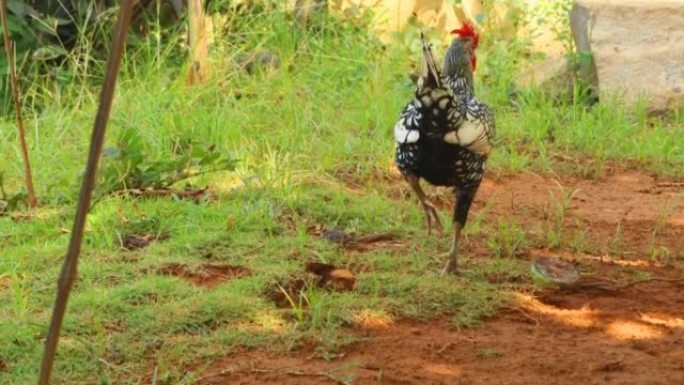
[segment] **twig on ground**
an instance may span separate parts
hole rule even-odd
[[[673,279],[661,277],[651,277],[653,278],[648,278],[637,280],[623,284],[618,284],[618,282],[610,279],[598,279],[587,281],[581,281],[575,284],[562,287],[560,288],[564,290],[573,291],[592,289],[595,289],[613,293],[630,288],[640,284],[652,282],[666,282],[676,284],[684,284],[684,279]]]
[[[113,195],[133,196],[146,198],[151,197],[160,197],[173,196],[184,199],[193,198],[198,198],[208,193],[208,187],[198,189],[188,189],[180,190],[164,188],[158,189],[153,188],[139,189],[132,189],[118,190],[113,193]]]
[[[357,237],[352,239],[351,242],[358,243],[372,243],[391,240],[398,238],[399,236],[398,234],[391,232],[387,232],[385,233],[371,234]]]
[[[684,182],[660,182],[655,184],[658,187],[684,187]]]
[[[528,313],[526,312],[522,309],[518,307],[512,306],[504,306],[501,308],[505,309],[519,312],[521,314],[526,318],[531,321],[535,323],[535,326],[538,326],[540,324],[539,320],[535,318]]]
[[[677,284],[684,284],[684,279],[674,279],[659,277],[651,277],[653,278],[648,278],[634,281],[617,287],[617,290],[621,290],[629,288],[635,286],[639,284],[650,282],[665,282]]]
[[[238,373],[276,373],[281,372],[290,376],[309,377],[324,377],[329,379],[340,385],[351,385],[351,382],[336,376],[328,372],[319,371],[311,372],[303,371],[291,368],[292,367],[278,368],[257,368],[254,367],[250,368],[228,368],[220,371],[216,376],[232,375]]]
[[[290,371],[289,371],[288,370],[287,374],[293,376],[325,377],[333,381],[338,384],[343,385],[351,385],[351,382],[338,377],[331,374],[331,373],[319,371],[317,372]]]

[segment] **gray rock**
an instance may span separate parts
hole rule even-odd
[[[596,69],[599,90],[601,94],[618,94],[629,104],[633,104],[643,98],[650,111],[661,111],[684,105],[684,0],[578,0],[573,23],[573,33],[578,48],[591,50]],[[589,64],[585,64],[585,71],[589,71]]]
[[[570,13],[570,20],[571,30],[577,53],[578,60],[577,65],[578,79],[581,85],[585,87],[590,93],[592,99],[598,99],[598,80],[595,63],[591,52],[591,48],[589,36],[589,29],[590,13],[588,9],[576,3],[575,3]]]
[[[274,71],[280,67],[280,60],[277,54],[268,50],[263,49],[259,50],[251,51],[236,57],[236,62],[249,73],[253,73],[258,68],[268,71]]]
[[[538,88],[543,90],[546,95],[558,99],[568,99],[572,98],[573,92],[573,80],[574,72],[573,65],[564,57],[554,57],[538,63],[519,74],[516,79],[515,83],[516,89],[527,89]]]

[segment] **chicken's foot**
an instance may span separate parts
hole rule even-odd
[[[455,221],[453,225],[452,244],[450,251],[442,255],[442,256],[447,258],[447,262],[441,273],[442,275],[449,274],[456,274],[458,270],[458,264],[457,260],[459,249],[459,243],[461,234],[462,226],[459,222]]]
[[[443,227],[435,207],[428,199],[421,187],[418,176],[414,174],[409,174],[405,178],[416,194],[425,213],[427,224],[428,234],[431,234],[433,225],[437,230],[438,234],[443,232]]]

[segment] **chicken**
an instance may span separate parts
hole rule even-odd
[[[456,35],[446,53],[442,75],[438,70],[430,47],[421,33],[423,49],[421,72],[413,99],[406,105],[394,127],[394,134],[397,145],[395,163],[416,194],[425,213],[429,234],[434,226],[441,232],[442,225],[435,207],[430,203],[420,185],[421,178],[433,185],[453,187],[455,196],[451,250],[445,255],[447,262],[441,274],[456,273],[460,237],[466,222],[471,204],[483,178],[486,160],[491,150],[495,132],[495,121],[491,110],[474,96],[473,71],[476,65],[475,49],[480,40],[472,27],[466,24],[460,29],[452,31]]]

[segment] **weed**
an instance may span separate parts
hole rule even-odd
[[[174,156],[170,159],[151,161],[146,157],[145,145],[139,133],[131,129],[124,131],[117,147],[109,147],[105,152],[105,160],[99,186],[102,193],[109,193],[131,189],[144,189],[151,188],[160,189],[167,188],[180,181],[210,172],[235,170],[235,161],[212,146],[205,147],[196,145],[191,141],[185,141],[175,140],[172,152]]]
[[[477,353],[477,357],[481,359],[497,358],[503,356],[503,354],[498,348],[494,347],[487,347],[489,348],[484,348],[478,351]]]
[[[306,307],[308,304],[308,299],[304,293],[290,293],[281,286],[278,286],[278,288],[282,293],[285,297],[290,305],[295,318],[298,323],[302,325],[306,323],[307,318],[307,314]]]
[[[588,245],[587,244],[587,237],[588,229],[584,228],[581,228],[574,230],[569,240],[569,247],[576,252],[580,253],[587,252]]]
[[[523,246],[527,237],[527,231],[514,219],[509,219],[501,217],[498,220],[498,225],[494,235],[489,237],[487,240],[487,247],[492,250],[497,258],[503,257],[508,258],[514,257],[521,246]]]
[[[608,253],[613,257],[618,256],[622,256],[624,253],[625,242],[624,242],[622,230],[622,222],[623,221],[619,220],[616,226],[615,231],[613,238],[609,241],[608,246]]]
[[[28,195],[25,189],[13,194],[7,194],[5,187],[5,180],[4,173],[0,171],[0,215],[1,215],[17,210],[21,204],[26,204],[28,197]]]
[[[674,208],[678,206],[678,202],[671,200],[665,204],[659,212],[655,223],[650,235],[649,250],[650,248],[650,257],[651,261],[659,261],[667,263],[671,262],[671,252],[667,247],[658,244],[658,239],[660,235],[667,227],[668,221],[673,212]]]
[[[573,198],[575,197],[579,190],[575,189],[568,191],[556,180],[558,191],[558,198],[551,190],[549,193],[548,203],[544,215],[546,219],[544,226],[544,232],[548,248],[556,248],[560,247],[564,239],[563,235],[566,216]]]

